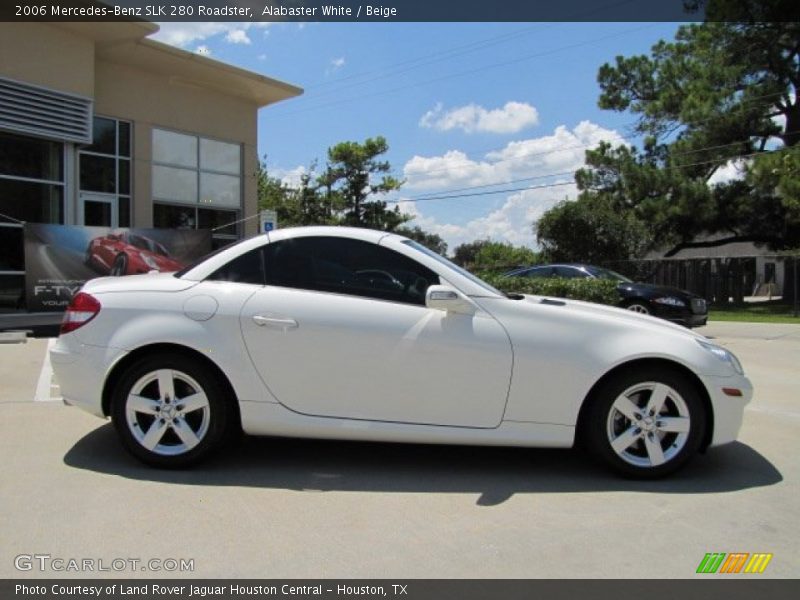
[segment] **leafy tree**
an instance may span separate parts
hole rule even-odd
[[[257,183],[258,205],[259,210],[271,209],[276,211],[278,222],[282,227],[302,224],[301,219],[294,198],[294,192],[279,179],[269,174],[265,159],[259,163],[256,175]]]
[[[613,210],[626,211],[653,226],[653,244],[681,244],[704,232],[730,232],[731,239],[756,238],[770,241],[774,246],[796,245],[800,239],[800,217],[796,209],[796,193],[791,192],[796,157],[792,150],[800,141],[800,107],[797,96],[800,85],[800,26],[797,3],[784,0],[709,0],[706,7],[707,22],[681,26],[673,42],[659,41],[648,56],[617,57],[615,63],[601,66],[598,76],[601,92],[599,103],[602,108],[633,113],[638,117],[634,130],[646,137],[642,150],[605,145],[587,154],[587,167],[576,176],[582,197],[603,197]],[[722,165],[737,157],[744,157],[745,180],[710,186],[707,179]],[[784,148],[774,150],[776,141]]]
[[[525,266],[539,262],[540,256],[530,248],[484,239],[462,244],[456,247],[454,251],[453,260],[456,264],[469,269],[482,270],[507,270],[517,266]]]
[[[469,268],[475,263],[477,255],[480,249],[486,245],[491,243],[490,239],[485,239],[461,244],[454,249],[453,256],[453,261],[460,266],[465,268]]]
[[[649,228],[630,211],[618,211],[607,195],[582,194],[576,201],[563,201],[545,213],[535,226],[537,238],[542,247],[545,260],[549,262],[584,262],[599,264],[609,261],[629,259],[640,255],[650,244]]]
[[[400,212],[399,207],[390,210],[385,202],[374,197],[399,189],[403,182],[387,174],[391,171],[389,162],[378,158],[388,151],[388,144],[382,136],[368,138],[363,144],[350,141],[340,143],[328,149],[328,167],[325,173],[319,180],[320,184],[332,193],[340,194],[344,207],[343,224],[392,231],[412,217]]]
[[[472,268],[484,270],[496,270],[505,271],[517,267],[527,266],[539,262],[539,256],[531,248],[520,246],[515,246],[509,243],[489,241],[480,247],[475,256]]]
[[[447,254],[447,243],[437,234],[424,231],[421,227],[417,226],[412,227],[406,226],[398,227],[395,232],[416,241],[422,245],[443,256]]]

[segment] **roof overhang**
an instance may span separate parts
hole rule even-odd
[[[213,90],[249,101],[261,107],[301,95],[304,91],[300,87],[171,46],[145,37],[159,31],[156,24],[144,21],[91,23],[60,23],[58,26],[95,41],[95,55],[97,59],[117,64],[126,65],[164,76],[174,83]]]

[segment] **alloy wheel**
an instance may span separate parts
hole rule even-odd
[[[198,382],[193,378],[179,370],[165,368],[149,372],[138,379],[130,389],[125,402],[125,415],[127,426],[134,439],[146,450],[162,456],[175,456],[185,454],[198,446],[209,431],[211,411],[208,397]]]
[[[664,383],[653,381],[646,381],[632,386],[623,391],[614,401],[608,413],[606,424],[606,433],[609,444],[618,457],[627,463],[640,468],[654,468],[669,462],[680,453],[686,444],[691,430],[691,417],[687,403],[674,388]]]

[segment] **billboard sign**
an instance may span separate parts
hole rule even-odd
[[[27,311],[32,312],[64,310],[72,298],[87,280],[100,276],[121,276],[159,271],[166,272],[175,271],[209,253],[211,249],[211,232],[207,230],[141,229],[120,229],[27,223],[24,227],[25,279]]]

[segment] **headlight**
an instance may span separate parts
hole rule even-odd
[[[152,269],[158,270],[160,268],[159,267],[155,260],[151,257],[147,255],[143,254],[140,255],[143,261],[148,266]]]
[[[686,303],[682,300],[675,297],[668,297],[662,297],[656,298],[652,301],[659,304],[661,304],[676,307],[685,307]]]
[[[721,361],[729,363],[738,374],[743,375],[744,373],[741,364],[735,355],[726,349],[721,347],[701,340],[696,341],[705,349],[710,352]]]

